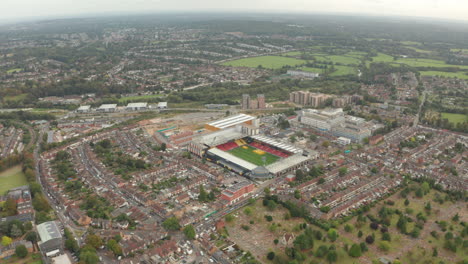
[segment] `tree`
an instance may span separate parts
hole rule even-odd
[[[208,194],[205,190],[203,186],[204,185],[200,185],[199,188],[199,193],[198,200],[201,202],[207,202],[208,200]]]
[[[79,249],[79,247],[76,240],[72,238],[69,238],[65,240],[65,248],[71,251],[72,252],[77,252]]]
[[[340,169],[339,167],[339,175],[340,177],[345,175],[348,171],[349,170],[345,167],[341,167]]]
[[[12,239],[11,238],[7,236],[3,236],[2,239],[1,243],[3,246],[7,246],[11,244],[12,243]]]
[[[387,241],[380,241],[379,244],[379,249],[385,252],[388,252],[390,249],[390,243]]]
[[[267,207],[269,211],[273,211],[275,210],[277,206],[276,202],[272,200],[268,200],[267,205]]]
[[[322,144],[323,147],[328,148],[330,146],[330,142],[328,141],[324,141]]]
[[[99,263],[99,258],[96,252],[94,251],[95,252],[88,250],[82,250],[79,257],[81,262],[83,262],[86,264],[95,264]]]
[[[356,244],[353,244],[350,249],[348,253],[350,255],[348,256],[354,257],[356,258],[361,256],[362,254],[361,248],[360,245]]]
[[[15,238],[19,237],[23,235],[23,233],[21,229],[17,224],[13,224],[11,227],[10,235]]]
[[[338,237],[337,230],[332,228],[328,230],[327,235],[330,240],[330,241],[335,242]]]
[[[12,216],[17,214],[17,204],[15,200],[10,198],[6,200],[3,206],[3,210],[5,211],[6,216]]]
[[[318,184],[322,184],[325,183],[326,180],[324,178],[320,178],[318,182]]]
[[[98,235],[94,234],[89,234],[86,238],[86,244],[87,244],[91,246],[96,249],[100,248],[103,244],[102,240]]]
[[[408,199],[405,199],[404,204],[406,206],[408,206],[410,203]]]
[[[382,234],[382,240],[387,241],[391,241],[391,238],[390,233],[386,232]]]
[[[294,196],[296,199],[300,199],[301,197],[301,192],[300,191],[296,189],[294,192]]]
[[[122,249],[121,247],[116,240],[112,239],[110,239],[107,244],[107,248],[113,252],[115,256],[119,256],[122,255]]]
[[[180,225],[178,219],[175,217],[169,217],[171,218],[167,218],[162,224],[164,228],[171,231],[175,231],[180,229]]]
[[[28,254],[27,248],[22,244],[21,244],[17,246],[16,245],[15,252],[16,256],[18,256],[20,258],[25,258]]]
[[[250,216],[252,213],[252,208],[248,207],[247,206],[244,210],[244,214],[247,214],[245,215]]]
[[[33,199],[33,206],[36,211],[48,212],[51,208],[47,200],[42,193],[41,195],[36,195]]]
[[[365,240],[367,242],[365,243],[372,244],[374,241],[374,237],[370,235],[368,235]]]
[[[225,221],[229,223],[234,221],[235,217],[233,215],[229,214],[225,216]]]
[[[273,260],[275,257],[275,253],[273,252],[269,252],[267,255],[267,259],[269,260]]]
[[[361,230],[359,230],[358,235],[359,238],[362,237],[363,233]]]
[[[336,262],[338,257],[338,256],[335,250],[330,250],[327,255],[327,259],[330,264]]]
[[[434,247],[433,250],[432,256],[435,257],[439,256],[438,255],[438,251],[436,247]]]
[[[367,247],[366,243],[362,242],[361,241],[360,246],[362,252],[367,252],[368,251],[368,247]]]
[[[191,240],[195,239],[196,235],[195,228],[191,224],[184,227],[183,231],[186,237]]]
[[[345,231],[349,233],[350,231],[351,233],[353,229],[351,225],[347,224],[346,224],[344,228]]]
[[[33,242],[31,243],[37,242],[37,233],[33,231],[31,231],[27,233],[25,239],[28,241]]]
[[[327,255],[328,251],[328,247],[324,245],[321,245],[317,250],[315,253],[315,256],[319,258],[321,258]]]

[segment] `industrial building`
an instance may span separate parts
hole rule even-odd
[[[351,142],[358,143],[362,142],[363,139],[371,136],[373,128],[375,124],[366,121],[362,118],[346,115],[340,107],[335,109],[323,109],[325,110],[307,109],[300,112],[299,120],[301,123],[313,128],[330,134],[337,137],[343,137],[348,138]],[[339,142],[346,143],[343,139]]]
[[[126,110],[129,111],[140,111],[148,109],[148,103],[144,102],[138,102],[136,103],[130,103],[126,106]]]
[[[81,113],[86,113],[91,111],[91,106],[89,105],[82,105],[84,106],[80,106],[76,111],[76,112]]]
[[[104,104],[100,106],[96,111],[101,112],[115,112],[117,108],[117,104]]]
[[[168,107],[168,103],[166,102],[159,102],[157,106],[158,109],[167,109]]]
[[[319,73],[311,72],[300,71],[292,70],[288,70],[287,73],[288,75],[293,76],[308,78],[316,78],[320,76],[320,74]]]
[[[56,256],[63,251],[63,239],[59,229],[55,221],[48,221],[50,222],[45,222],[41,224],[37,225],[37,229],[40,240],[38,243],[39,247],[43,253],[48,257]]]

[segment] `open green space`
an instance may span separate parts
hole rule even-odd
[[[468,116],[463,114],[445,113],[441,113],[442,119],[448,119],[450,123],[456,124],[466,122],[464,121],[468,121]]]
[[[250,146],[244,146],[247,148],[240,147],[227,151],[231,154],[237,157],[259,166],[272,164],[278,160],[280,158],[272,154],[265,152],[264,154],[260,154],[253,152],[258,149]],[[262,157],[265,157],[265,165],[263,162]]]
[[[422,43],[413,41],[400,41],[401,44],[405,45],[409,45],[418,46],[422,45]]]
[[[408,48],[420,53],[424,53],[428,54],[433,52],[432,51],[428,50],[421,49],[414,47],[409,46],[405,47]]]
[[[298,51],[290,51],[292,52],[287,52],[282,54],[282,55],[287,56],[298,56],[302,54],[302,52]]]
[[[421,75],[424,76],[439,76],[451,78],[468,79],[468,73],[466,72],[458,71],[460,72],[452,72],[434,71],[420,71]]]
[[[357,70],[353,67],[345,66],[335,65],[337,66],[334,66],[336,70],[335,72],[331,73],[331,76],[341,76],[353,74],[357,74]]]
[[[42,264],[43,262],[42,263],[41,255],[38,253],[29,253],[27,254],[29,255],[24,258],[20,258],[16,256],[6,259],[2,259],[0,260],[0,264]]]
[[[383,53],[378,53],[378,56],[372,57],[374,63],[375,62],[393,62],[394,60],[393,56],[388,55]]]
[[[27,95],[28,94],[18,94],[20,95],[12,96],[5,96],[4,99],[6,101],[12,101],[16,102],[21,101],[25,99],[26,99]]]
[[[459,52],[463,53],[468,54],[468,49],[452,49],[449,51],[455,52]]]
[[[144,100],[157,98],[165,96],[165,94],[155,94],[153,95],[148,95],[132,96],[119,98],[119,103],[125,102],[127,101]]]
[[[7,70],[7,72],[8,74],[13,73],[20,72],[24,70],[21,68],[15,68]]]
[[[360,60],[354,57],[341,55],[324,55],[310,54],[313,55],[319,61],[321,61],[337,63],[349,65],[358,65],[360,62]]]
[[[304,71],[308,72],[321,73],[323,73],[324,69],[311,67],[304,67],[302,68],[298,69]]]
[[[27,185],[28,183],[26,179],[24,174],[23,174],[21,166],[16,166],[1,172],[0,173],[0,195],[2,195],[7,191],[10,189],[24,185]]]
[[[246,58],[221,63],[226,66],[241,67],[253,67],[253,68],[261,66],[265,68],[272,69],[278,69],[284,66],[294,66],[301,65],[306,63],[306,61],[292,58],[277,56],[262,56],[258,57]]]

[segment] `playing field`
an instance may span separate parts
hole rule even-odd
[[[284,66],[293,66],[302,65],[306,63],[306,61],[293,58],[284,57],[278,56],[261,56],[257,57],[246,58],[230,61],[229,61],[222,64],[226,66],[243,67],[250,67],[254,68],[260,66],[271,69],[278,69]]]
[[[235,156],[251,163],[257,165],[262,166],[260,165],[268,165],[273,163],[280,159],[279,158],[279,157],[269,153],[265,152],[262,151],[250,146],[241,146],[243,147],[238,147],[228,151],[231,154]],[[263,162],[262,157],[265,157],[265,164]],[[264,154],[259,154],[255,152],[260,152]]]
[[[450,122],[455,124],[460,123],[464,123],[462,122],[468,121],[468,116],[466,115],[461,114],[445,113],[441,113],[442,117],[442,119],[448,119],[449,121]]]
[[[24,185],[27,185],[28,183],[22,171],[21,166],[16,166],[1,172],[0,173],[0,195],[2,195],[7,191],[10,189]]]

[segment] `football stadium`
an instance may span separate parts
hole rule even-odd
[[[266,136],[249,133],[245,128],[252,125],[236,124],[235,126],[224,128],[211,133],[205,134],[194,139],[190,144],[188,148],[190,152],[204,158],[225,168],[245,176],[258,179],[284,175],[292,172],[298,168],[307,164],[311,161],[313,155],[306,153],[302,150],[290,145],[275,140]]]

